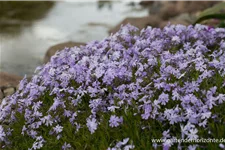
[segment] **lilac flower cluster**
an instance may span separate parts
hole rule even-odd
[[[122,150],[120,149],[126,150],[130,150],[135,148],[135,146],[131,144],[128,144],[129,138],[124,138],[126,139],[122,139],[124,140],[122,141],[117,142],[115,146],[112,148],[109,147],[107,150]]]
[[[9,144],[8,138],[14,130],[3,125],[8,124],[13,125],[17,120],[16,114],[20,113],[24,116],[25,122],[21,131],[21,135],[26,135],[35,140],[32,149],[37,149],[42,147],[46,143],[39,129],[44,126],[51,128],[48,135],[56,135],[59,141],[64,130],[63,120],[67,119],[76,130],[75,134],[79,132],[80,128],[88,128],[91,134],[94,134],[102,122],[103,114],[110,115],[108,122],[110,128],[116,128],[123,125],[125,121],[121,114],[126,114],[130,110],[136,110],[134,116],[140,115],[143,121],[154,120],[158,121],[164,124],[175,125],[179,126],[181,132],[176,134],[183,138],[194,139],[199,138],[198,129],[203,127],[206,131],[209,120],[215,120],[220,121],[216,114],[212,110],[225,102],[225,29],[221,28],[211,28],[201,25],[192,26],[174,25],[169,25],[161,29],[149,27],[140,31],[135,27],[128,24],[115,34],[108,37],[101,41],[94,41],[89,43],[85,46],[68,48],[56,53],[46,65],[37,68],[36,73],[29,83],[25,77],[21,82],[19,90],[13,95],[4,99],[0,106],[0,141]],[[169,129],[164,129],[165,131],[161,134],[163,139],[174,138]],[[84,119],[86,122],[81,121],[77,118],[87,110],[90,110],[89,115]],[[63,150],[72,146],[68,141],[64,141]],[[47,106],[46,102],[51,104],[45,113],[42,109]],[[164,143],[164,146],[170,147],[174,143]],[[82,106],[86,103],[88,103],[85,111]]]

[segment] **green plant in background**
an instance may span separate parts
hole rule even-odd
[[[206,21],[212,19],[217,19],[217,22],[219,22],[214,25],[217,27],[225,27],[225,2],[221,2],[223,3],[216,4],[216,5],[212,7],[207,9],[200,13],[199,17],[197,19],[194,24],[200,23],[204,21]]]

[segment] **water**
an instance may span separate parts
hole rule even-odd
[[[14,74],[22,76],[26,75],[32,75],[36,67],[42,64],[44,56],[48,48],[53,45],[59,43],[68,41],[83,42],[88,42],[94,40],[100,40],[109,35],[108,30],[113,27],[125,18],[128,17],[136,16],[136,17],[149,15],[147,10],[139,9],[139,7],[133,7],[129,6],[124,2],[111,2],[111,8],[109,4],[99,10],[97,2],[86,3],[70,2],[55,2],[54,6],[51,9],[45,16],[44,18],[34,21],[33,21],[31,25],[25,27],[21,26],[20,32],[16,34],[8,33],[0,33],[0,56],[1,60],[0,71],[8,72]]]

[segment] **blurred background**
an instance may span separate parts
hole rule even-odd
[[[121,1],[95,1],[86,1],[82,2],[72,1],[16,1],[1,1],[0,4],[0,87],[14,86],[18,84],[18,82],[25,74],[29,77],[31,77],[36,67],[48,62],[51,56],[58,50],[68,47],[83,45],[88,42],[95,40],[100,40],[119,30],[120,26],[129,23],[136,26],[141,29],[150,26],[163,28],[169,22],[173,24],[180,24],[189,25],[193,23],[202,11],[208,8],[211,8],[217,4],[222,2],[218,1],[136,1]],[[218,24],[218,19],[212,19],[206,23],[210,25]],[[220,12],[224,11],[225,6]]]
[[[1,7],[0,12],[0,35],[1,41],[0,45],[1,49],[1,60],[0,71],[6,72],[21,76],[28,75],[32,75],[36,67],[42,64],[44,56],[48,48],[53,45],[64,42],[72,41],[80,43],[80,42],[85,43],[94,40],[100,40],[108,36],[108,30],[112,28],[123,19],[129,16],[136,17],[147,16],[148,11],[139,7],[131,6],[124,2],[70,2],[63,2],[59,1],[55,2],[17,2],[8,1],[4,2],[0,2]]]

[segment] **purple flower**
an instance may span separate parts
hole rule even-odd
[[[72,112],[68,110],[64,110],[64,116],[66,117],[70,117],[72,113],[70,113]]]
[[[125,139],[122,140],[124,141],[120,141],[116,143],[115,147],[111,148],[110,147],[106,150],[116,150],[120,149],[124,148],[122,149],[127,150],[133,149],[136,147],[132,144],[127,144],[129,140],[129,138],[125,138]]]
[[[62,147],[62,150],[66,150],[72,147],[71,146],[70,144],[65,142]]]
[[[115,110],[121,108],[117,106],[111,106],[107,108],[109,111],[115,112]]]
[[[170,140],[166,140],[163,144],[163,150],[169,150],[169,149],[172,145],[171,141]]]
[[[223,104],[221,103],[225,102],[225,94],[219,94],[217,97],[219,104]]]
[[[223,149],[225,148],[225,145],[221,143],[220,142],[219,146],[222,150]]]
[[[143,119],[147,120],[150,116],[150,112],[152,111],[152,106],[150,104],[146,104],[145,106],[144,104],[144,111],[145,113],[141,115]]]
[[[33,130],[31,130],[29,134],[32,138],[35,138],[37,136],[37,132]]]
[[[32,149],[36,150],[37,149],[41,149],[43,146],[45,142],[45,141],[42,136],[38,136],[36,139],[36,140],[33,144]]]
[[[192,139],[197,139],[198,137],[197,132],[199,131],[196,129],[190,129],[189,133],[190,132],[189,134],[188,132],[188,139],[194,140]]]
[[[164,111],[164,115],[166,118],[167,119],[168,119],[170,124],[173,124],[178,122],[181,121],[181,117],[178,115],[179,111],[180,110],[176,111],[176,107],[175,109],[167,109]]]
[[[123,120],[122,116],[120,117],[118,117],[114,115],[113,114],[110,118],[109,123],[111,124],[108,124],[112,127],[118,127],[121,123],[122,125]]]
[[[88,118],[87,121],[86,125],[87,125],[88,128],[92,135],[94,133],[97,128],[98,125],[96,119],[94,118],[90,118],[92,119]]]
[[[65,106],[63,101],[58,98],[55,98],[54,101],[53,105],[48,109],[51,111],[53,111],[57,109],[58,106],[59,108],[60,104],[63,108]]]
[[[4,131],[2,126],[0,124],[0,141],[4,141],[4,139],[6,135]]]
[[[176,91],[178,90],[173,90],[172,95],[173,95],[172,99],[175,100],[179,100],[180,98],[180,94]]]
[[[123,138],[123,141],[118,142],[116,145],[117,148],[119,148],[124,145],[126,145],[129,140],[129,138],[125,138],[124,140]]]
[[[57,126],[52,129],[56,132],[56,134],[63,132],[61,131],[63,131],[63,127],[59,125],[57,125]]]
[[[164,131],[163,134],[163,138],[165,139],[170,138],[169,132],[171,131],[168,130],[166,131]]]
[[[42,104],[42,103],[43,102],[39,101],[35,103],[34,103],[32,107],[33,110],[36,111],[39,109]]]
[[[52,126],[53,123],[52,118],[50,115],[48,115],[42,118],[41,119],[41,120],[46,126],[50,126],[48,125]]]
[[[19,90],[20,90],[24,89],[27,84],[28,81],[27,80],[26,74],[24,77],[20,82],[19,86]]]
[[[188,150],[197,150],[195,149],[199,146],[197,145],[189,145],[188,148]]]
[[[178,36],[173,36],[172,38],[172,42],[173,41],[177,43],[180,43],[181,40],[180,39]]]
[[[203,113],[202,114],[201,119],[205,119],[208,118],[206,119],[210,118],[212,113],[210,112],[205,112]]]
[[[163,93],[159,96],[158,100],[162,105],[166,105],[166,104],[169,100],[169,95],[164,93]]]
[[[124,148],[124,150],[128,150],[133,149],[136,147],[133,145],[126,145]]]

